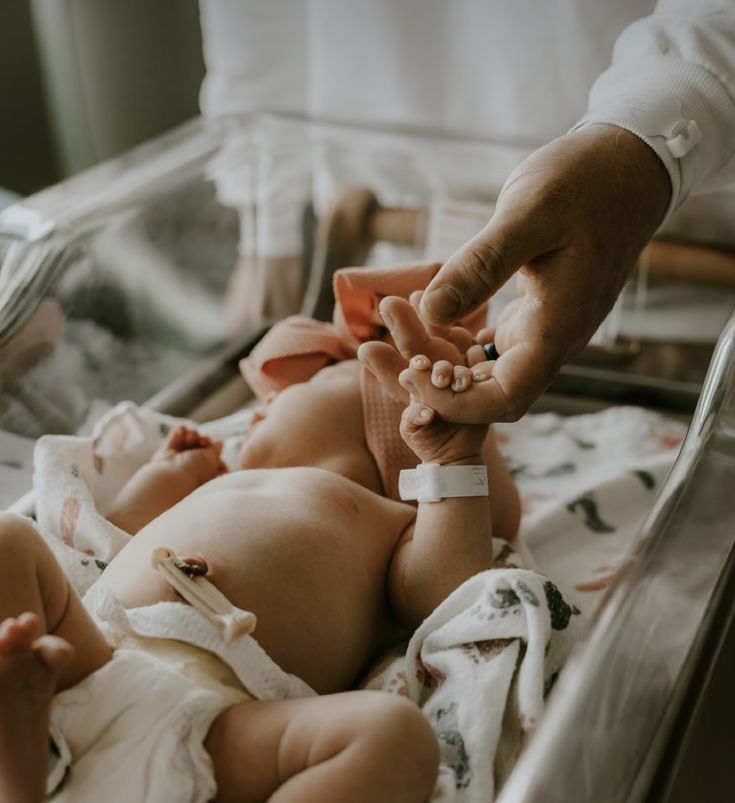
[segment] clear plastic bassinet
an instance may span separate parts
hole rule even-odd
[[[267,215],[258,206],[274,199],[258,185],[269,160],[294,156],[278,148],[284,140],[324,168],[315,172],[302,212],[304,296],[302,312],[324,319],[332,313],[331,277],[336,268],[375,259],[442,258],[483,224],[506,172],[525,155],[524,149],[484,142],[448,140],[436,134],[353,129],[327,122],[261,116],[212,124],[197,120],[163,137],[19,203],[0,214],[0,422],[6,505],[32,515],[30,452],[40,434],[83,432],[114,403],[127,398],[161,411],[202,421],[226,415],[246,403],[250,394],[237,372],[237,361],[252,348],[271,321],[228,341],[222,318],[222,303],[235,260],[247,249],[256,254],[258,233]],[[726,324],[714,349],[714,336],[724,321],[729,295],[720,289],[701,300],[712,332],[675,343],[645,337],[644,325],[657,271],[655,249],[585,355],[566,368],[534,409],[571,413],[601,409],[618,402],[639,404],[691,422],[682,450],[641,528],[633,553],[607,594],[587,638],[578,647],[551,694],[546,717],[499,795],[502,802],[679,800],[696,771],[702,729],[725,704],[717,685],[733,657],[732,617],[735,604],[735,319]],[[233,208],[221,186],[237,166],[236,156],[249,161],[237,180],[253,183],[242,209]],[[727,256],[688,245],[693,277],[706,274],[711,260]]]

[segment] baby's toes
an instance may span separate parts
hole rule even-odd
[[[75,652],[74,647],[64,639],[53,635],[44,635],[37,639],[33,644],[33,650],[40,659],[48,668],[57,672],[72,660]]]
[[[445,360],[439,360],[433,365],[431,376],[431,382],[436,388],[441,389],[449,387],[453,381],[454,373],[454,366],[449,362]]]
[[[31,645],[42,633],[42,628],[40,620],[36,614],[27,612],[16,618],[7,618],[0,626],[0,653],[20,652],[30,649]]]

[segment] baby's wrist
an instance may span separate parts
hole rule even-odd
[[[472,463],[454,461],[450,464],[422,463],[415,469],[407,469],[400,472],[399,479],[399,495],[402,500],[434,503],[445,499],[458,498],[488,497],[488,481],[487,468],[478,455]]]

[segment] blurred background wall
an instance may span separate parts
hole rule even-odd
[[[198,114],[198,91],[204,74],[197,0],[0,0],[0,187],[25,195],[120,152]]]
[[[36,190],[53,181],[57,175],[51,136],[44,98],[40,65],[33,29],[30,0],[1,0],[0,5],[0,186],[24,195]]]

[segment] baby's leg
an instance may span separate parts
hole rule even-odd
[[[44,540],[30,523],[22,517],[0,511],[0,622],[29,612],[37,615],[44,633],[57,636],[70,643],[75,652],[74,659],[65,666],[58,679],[56,693],[76,684],[108,661],[112,654],[112,650],[84,607]]]
[[[86,612],[47,546],[32,526],[21,517],[0,512],[0,800],[22,803],[43,800],[45,788],[45,769],[48,758],[48,732],[51,701],[56,692],[74,684],[106,662],[111,654],[110,648]]]
[[[73,656],[72,647],[64,640],[54,636],[43,635],[40,620],[35,614],[25,613],[18,617],[5,619],[0,627],[0,800],[15,803],[37,803],[45,797],[45,769],[48,759],[49,720],[51,704],[58,675]]]
[[[224,712],[215,722],[205,743],[212,757],[218,788],[217,803],[251,803],[268,800],[272,803],[362,803],[419,803],[428,799],[436,781],[438,762],[438,743],[429,725],[417,707],[403,698],[380,692],[360,691],[299,700],[242,703]]]

